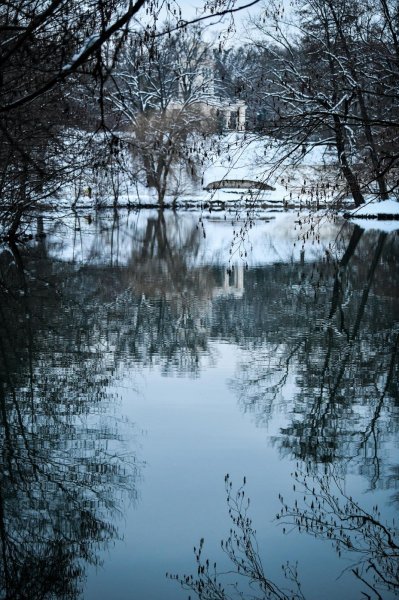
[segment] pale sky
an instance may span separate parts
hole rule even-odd
[[[249,8],[245,8],[234,13],[235,33],[233,30],[229,36],[229,43],[240,43],[244,42],[246,37],[245,30],[245,24],[250,16],[253,17],[259,12],[264,2],[259,2]],[[177,4],[181,7],[183,19],[188,21],[202,15],[204,11],[205,1],[197,0],[192,1],[188,0],[177,0]],[[220,17],[207,19],[201,23],[205,26],[209,25],[209,38],[217,38],[219,32],[225,31],[230,22],[230,16],[226,15],[221,23]],[[234,8],[244,7],[252,2],[250,0],[237,0]]]

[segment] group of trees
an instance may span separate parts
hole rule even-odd
[[[398,189],[399,110],[398,95],[399,73],[398,34],[399,10],[396,2],[389,0],[369,0],[365,2],[342,0],[312,0],[308,2],[296,1],[288,12],[274,3],[268,3],[264,12],[254,24],[253,41],[247,52],[254,56],[258,69],[247,68],[237,85],[244,98],[251,93],[254,98],[252,102],[258,110],[258,124],[263,132],[281,141],[287,148],[287,155],[297,150],[301,155],[316,145],[329,145],[336,149],[337,160],[348,190],[357,206],[363,203],[365,193],[375,192],[383,200]]]
[[[121,0],[91,0],[87,2],[52,0],[43,4],[29,0],[16,0],[0,5],[0,129],[1,135],[0,166],[1,218],[4,229],[10,238],[15,237],[23,214],[40,199],[50,199],[53,203],[62,184],[75,178],[87,167],[108,165],[115,153],[115,140],[112,132],[114,112],[107,101],[111,97],[115,101],[118,86],[126,93],[126,66],[130,63],[132,70],[129,74],[141,81],[138,88],[142,90],[143,79],[166,87],[171,68],[164,74],[159,59],[163,52],[162,45],[174,31],[175,57],[186,51],[185,72],[178,75],[185,104],[190,104],[189,97],[194,93],[186,76],[197,67],[184,38],[185,22],[178,2],[138,0],[127,3]],[[178,146],[184,136],[182,125],[174,130],[174,117],[157,116],[154,121],[145,109],[135,118],[141,131],[150,126],[154,130],[151,136],[153,147],[160,143],[159,129],[166,128],[170,147]],[[159,181],[158,194],[162,199],[162,181],[170,170],[170,149],[158,158],[158,164],[150,166],[148,155],[145,160],[150,186]],[[201,19],[235,13],[236,8],[234,0],[206,3]],[[159,103],[155,101],[146,104],[152,111],[156,107],[166,108],[164,100]],[[198,117],[188,110],[188,119],[201,129]],[[142,59],[146,54],[150,64],[145,75]],[[146,147],[138,134],[135,145]],[[101,148],[97,145],[100,138],[106,142]],[[161,29],[158,25],[160,21],[169,23]],[[158,69],[158,81],[153,69]]]
[[[288,9],[268,1],[252,24],[252,42],[239,48],[204,42],[200,22],[210,16],[230,14],[239,9],[232,0],[207,3],[195,26],[183,21],[179,3],[141,0],[131,2],[92,0],[85,4],[55,0],[43,5],[27,0],[17,0],[0,6],[0,103],[2,216],[10,236],[15,235],[23,212],[39,199],[55,197],[62,183],[90,165],[109,166],[115,155],[115,132],[130,132],[127,156],[134,155],[133,176],[155,189],[161,205],[166,194],[178,190],[178,167],[195,176],[199,160],[192,141],[195,135],[205,136],[218,129],[219,123],[208,107],[222,98],[246,100],[248,107],[247,126],[284,143],[287,155],[301,154],[319,143],[336,148],[338,165],[356,205],[363,203],[365,192],[374,191],[383,200],[398,188],[398,70],[399,66],[398,7],[394,0],[349,1],[315,0],[294,2]],[[101,149],[88,135],[89,131],[107,142]]]
[[[56,0],[42,4],[28,0],[2,3],[0,10],[0,124],[1,140],[0,161],[2,206],[1,215],[4,227],[11,238],[16,234],[23,213],[40,199],[54,198],[61,184],[76,172],[77,157],[83,155],[75,137],[78,130],[94,131],[100,123],[101,111],[96,106],[101,99],[101,90],[112,56],[118,52],[118,44],[109,44],[114,33],[124,29],[144,4],[141,0],[126,7],[125,3],[118,0],[107,2],[95,0],[85,3]],[[76,132],[71,137],[71,127]],[[86,156],[86,162],[92,157]]]
[[[76,597],[86,562],[96,562],[98,548],[117,533],[109,522],[116,489],[134,490],[136,465],[127,473],[124,463],[105,453],[103,441],[118,437],[116,430],[89,428],[90,417],[103,400],[108,376],[101,347],[110,332],[101,333],[110,314],[98,310],[100,302],[75,302],[74,293],[91,286],[104,290],[102,272],[78,275],[42,256],[22,256],[13,242],[25,213],[40,200],[54,201],[66,181],[78,181],[86,169],[107,170],[119,156],[133,156],[131,175],[156,190],[159,204],[179,185],[179,169],[194,175],[200,158],[196,141],[218,130],[218,118],[206,109],[218,98],[244,99],[248,106],[248,128],[277,140],[286,156],[299,156],[318,145],[335,147],[339,169],[357,206],[369,191],[384,199],[399,189],[399,128],[399,8],[396,0],[297,0],[289,10],[269,2],[254,24],[253,42],[239,49],[214,48],[203,40],[201,29],[183,23],[179,3],[159,0],[47,0],[11,0],[0,5],[0,219],[11,245],[0,255],[1,289],[1,460],[3,484],[0,498],[2,593],[14,597],[25,587],[36,597],[58,594],[69,580],[65,597]],[[301,459],[332,464],[343,447],[354,457],[366,447],[373,451],[371,460],[360,465],[374,487],[381,478],[379,451],[383,435],[396,431],[396,419],[388,421],[385,408],[396,396],[398,334],[392,327],[390,303],[369,292],[394,250],[382,233],[366,251],[368,266],[354,254],[360,239],[355,229],[340,264],[331,267],[329,286],[315,276],[314,283],[298,282],[297,265],[258,274],[267,285],[257,285],[262,316],[266,286],[269,300],[277,283],[279,311],[269,311],[275,321],[262,329],[276,342],[273,369],[257,369],[255,380],[247,368],[237,386],[245,389],[248,409],[267,416],[282,387],[291,361],[297,361],[299,390],[291,426],[282,432],[281,450]],[[207,330],[192,308],[188,290],[205,290],[212,278],[211,273],[189,273],[185,252],[198,252],[200,231],[194,228],[174,243],[162,214],[148,220],[143,240],[128,270],[129,285],[142,293],[135,303],[130,296],[115,309],[115,333],[136,361],[157,360],[165,366],[196,373],[199,355],[207,349]],[[397,588],[397,577],[385,555],[398,547],[374,514],[365,514],[348,499],[343,511],[330,493],[330,482],[318,481],[328,505],[330,497],[344,520],[347,505],[353,514],[351,536],[342,538],[339,528],[333,530],[337,543],[350,545],[361,528],[383,557],[380,585]],[[239,324],[253,321],[236,317],[237,304],[223,298],[215,303],[214,336],[231,326],[228,334],[237,338]],[[237,501],[228,496],[241,536],[232,539],[245,553],[251,551],[252,530]],[[312,515],[308,508],[302,513],[286,510],[284,518],[318,529],[329,524],[323,509]],[[257,567],[265,597],[286,597],[265,577],[253,552],[245,568]],[[202,17],[236,11],[234,0],[208,0]],[[157,275],[157,302],[145,303],[147,290],[139,280],[150,272]],[[199,580],[182,582],[204,598],[204,574],[209,574],[198,556]],[[281,346],[281,329],[275,326],[279,318],[292,328],[288,341]],[[355,413],[359,405],[357,381],[362,380],[363,430]],[[133,317],[124,337],[119,330],[125,308]],[[318,311],[323,326],[315,330],[315,297]],[[296,310],[298,285],[302,294],[302,312]],[[84,446],[90,436],[97,459]],[[387,373],[384,381],[376,379],[382,368]],[[261,344],[255,349],[265,365]],[[366,583],[364,571],[355,575]],[[288,301],[281,303],[282,288]],[[357,283],[354,272],[364,275]]]

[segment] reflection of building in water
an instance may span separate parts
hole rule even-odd
[[[225,298],[240,300],[244,294],[244,265],[240,264],[231,269],[225,268],[220,272],[222,286],[212,286],[210,290],[205,284],[202,290],[206,292],[194,297],[186,296],[174,297],[175,308],[180,316],[176,321],[176,336],[181,344],[192,346],[195,338],[195,345],[205,350],[207,346],[207,341],[212,329],[212,325],[214,318],[215,300]]]
[[[223,285],[220,287],[214,287],[212,291],[212,297],[215,298],[222,296],[233,296],[236,298],[241,298],[244,293],[244,264],[240,264],[235,266],[231,269],[225,268],[224,271],[224,276]]]

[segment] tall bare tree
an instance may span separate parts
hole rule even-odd
[[[211,133],[216,127],[216,117],[211,112],[211,106],[214,101],[215,76],[211,45],[204,41],[201,28],[197,26],[169,36],[165,35],[138,43],[135,35],[131,35],[117,65],[108,97],[114,111],[120,115],[120,123],[128,132],[135,161],[143,172],[147,185],[156,189],[159,202],[162,206],[167,189],[171,192],[178,182],[171,177],[174,166],[186,166],[191,174],[195,175],[195,160],[188,147],[193,135]]]
[[[268,6],[256,25],[254,41],[259,51],[259,61],[268,64],[256,91],[263,102],[268,119],[265,124],[265,131],[288,145],[290,151],[294,148],[305,152],[316,145],[333,145],[336,149],[338,163],[356,206],[363,203],[365,193],[374,192],[383,200],[397,188],[399,115],[397,109],[398,69],[395,27],[397,16],[394,6],[373,0],[365,3],[323,0],[296,3],[291,16],[284,15],[284,11]]]

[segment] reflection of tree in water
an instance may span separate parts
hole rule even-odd
[[[173,369],[188,372],[197,372],[200,357],[208,348],[209,323],[208,310],[212,287],[214,283],[211,269],[193,267],[193,263],[200,252],[200,232],[195,225],[185,227],[175,214],[167,218],[162,211],[148,218],[144,234],[133,250],[127,273],[128,282],[134,294],[140,298],[137,310],[137,333],[135,337],[135,350],[146,348],[148,361],[161,360],[163,371],[167,372]],[[152,337],[144,342],[143,335]],[[144,320],[146,327],[140,326]]]
[[[329,465],[323,475],[311,475],[314,466],[310,465],[304,472],[296,471],[294,475],[298,497],[304,499],[289,507],[280,495],[282,507],[278,517],[282,522],[316,537],[330,541],[339,555],[346,551],[355,560],[349,569],[366,587],[370,591],[379,599],[384,592],[399,592],[399,531],[394,520],[390,523],[384,523],[378,505],[373,506],[370,510],[366,510],[351,496],[345,492],[345,481],[338,473],[336,468]]]
[[[290,422],[275,441],[283,452],[304,460],[312,459],[318,462],[329,462],[335,459],[358,457],[363,471],[369,478],[371,486],[375,486],[382,476],[383,441],[392,436],[398,429],[398,307],[397,302],[399,249],[397,236],[373,233],[365,235],[356,227],[352,233],[341,261],[336,265],[330,260],[313,264],[272,267],[261,282],[257,280],[257,294],[264,293],[264,306],[261,317],[264,340],[248,349],[252,360],[246,360],[232,386],[237,389],[243,408],[255,412],[259,421],[267,420],[277,407],[290,406]],[[276,302],[279,292],[283,302]]]
[[[244,361],[234,383],[244,409],[254,412],[260,422],[269,418],[275,408],[293,407],[291,421],[277,441],[283,452],[305,459],[313,457],[317,462],[328,462],[336,458],[360,457],[360,468],[368,476],[372,486],[393,480],[393,473],[381,475],[384,442],[397,430],[398,307],[397,303],[398,237],[372,232],[365,234],[358,228],[345,227],[338,243],[339,262],[333,261],[331,248],[318,262],[289,262],[259,267],[245,271],[245,288],[240,295],[214,293],[223,278],[222,269],[195,266],[195,259],[201,256],[201,230],[191,221],[153,212],[136,228],[124,232],[120,220],[98,235],[115,254],[108,259],[109,269],[95,265],[85,267],[85,276],[95,283],[100,276],[105,284],[96,293],[105,300],[97,310],[106,326],[108,338],[120,360],[128,358],[141,365],[158,364],[165,373],[173,371],[198,373],[201,356],[210,352],[208,337],[232,341],[247,349],[250,359]],[[118,245],[130,247],[124,267],[118,267]],[[110,302],[109,291],[118,300]],[[112,319],[112,313],[118,313],[118,319]]]
[[[397,431],[398,307],[397,302],[398,238],[347,226],[338,242],[337,253],[342,258],[335,263],[331,249],[318,262],[289,262],[258,267],[245,272],[245,287],[239,295],[214,293],[223,278],[222,269],[196,266],[195,259],[200,263],[201,233],[195,222],[154,211],[138,226],[125,232],[119,218],[107,228],[99,227],[97,248],[111,248],[106,267],[100,253],[92,264],[84,267],[75,276],[76,285],[90,286],[99,301],[96,306],[96,329],[103,328],[108,344],[113,347],[114,361],[130,361],[142,365],[160,365],[164,372],[198,373],[201,356],[210,352],[208,337],[233,341],[248,351],[249,359],[244,361],[234,384],[244,409],[254,412],[260,422],[269,418],[275,408],[289,407],[292,415],[290,422],[276,441],[283,452],[302,459],[312,458],[317,462],[329,462],[337,458],[359,457],[360,469],[367,475],[372,486],[393,483],[395,471],[381,473],[385,442]],[[130,248],[122,266],[117,266],[120,245]]]
[[[293,474],[296,484],[296,499],[292,506],[280,495],[281,509],[276,520],[284,525],[283,532],[288,527],[331,542],[338,554],[346,553],[354,561],[345,570],[351,574],[360,582],[362,597],[381,600],[388,594],[396,594],[399,590],[399,532],[396,523],[384,523],[377,505],[367,511],[344,491],[344,482],[333,467],[327,467],[323,475],[314,475],[313,464],[303,472],[297,471]],[[202,600],[231,600],[238,598],[249,600],[303,600],[312,598],[312,594],[305,593],[301,585],[301,565],[283,564],[284,584],[277,583],[269,577],[269,570],[262,557],[262,550],[258,544],[256,532],[249,516],[250,501],[245,495],[245,484],[235,492],[228,474],[225,479],[227,504],[231,525],[229,536],[221,542],[221,547],[229,562],[229,567],[221,570],[215,561],[203,557],[204,539],[194,551],[197,568],[196,575],[168,575]]]
[[[99,551],[118,534],[113,522],[118,505],[125,493],[135,496],[134,484],[138,469],[133,458],[123,458],[120,448],[122,441],[115,421],[100,418],[109,409],[111,399],[104,390],[113,372],[106,361],[105,342],[101,329],[96,329],[96,317],[90,297],[90,289],[79,287],[79,279],[61,265],[40,257],[40,249],[22,257],[15,246],[0,254],[0,371],[2,383],[0,390],[1,479],[0,492],[0,597],[41,599],[49,597],[76,598],[79,594],[86,563],[97,564]]]
[[[282,450],[301,458],[330,463],[334,458],[359,456],[372,484],[396,482],[395,469],[382,473],[383,443],[397,428],[397,303],[397,237],[350,235],[340,265],[329,262],[272,265],[245,272],[245,290],[236,295],[214,294],[223,277],[223,269],[195,266],[193,259],[200,251],[200,233],[194,225],[184,228],[162,214],[149,216],[143,229],[135,231],[128,262],[121,267],[116,260],[101,262],[101,254],[86,265],[52,259],[47,238],[43,238],[21,258],[16,250],[2,252],[0,263],[2,273],[1,340],[2,414],[1,418],[3,477],[0,514],[4,580],[11,589],[36,584],[29,597],[44,597],[46,589],[56,596],[61,581],[69,576],[70,590],[63,595],[73,597],[84,573],[84,560],[96,560],[97,549],[115,534],[107,516],[114,506],[116,490],[130,485],[124,465],[110,455],[119,433],[108,422],[96,421],[110,400],[105,388],[122,367],[159,364],[164,372],[198,373],[200,355],[209,352],[208,337],[228,339],[247,348],[251,358],[241,372],[242,406],[266,419],[280,401],[293,405],[292,421],[277,441]],[[120,234],[118,223],[111,225],[111,246]],[[29,572],[42,573],[31,582]],[[285,395],[290,384],[295,394]]]
[[[75,598],[79,593],[86,563],[96,563],[103,547],[116,536],[115,512],[125,493],[134,494],[134,482],[138,467],[132,458],[122,457],[123,441],[115,420],[107,418],[114,400],[107,387],[123,368],[158,363],[166,371],[173,369],[187,373],[197,373],[200,354],[207,350],[207,307],[211,286],[206,270],[190,268],[189,262],[199,249],[199,235],[195,226],[184,230],[160,214],[149,218],[144,236],[137,238],[128,266],[119,267],[116,260],[104,265],[95,253],[87,264],[51,258],[51,253],[58,250],[39,219],[36,240],[24,251],[14,245],[4,248],[0,256],[0,305],[1,443],[2,483],[0,493],[1,597],[52,597]],[[111,249],[117,236],[118,222],[112,224]],[[76,243],[85,242],[76,235]]]
[[[71,249],[66,243],[68,256],[78,257],[79,267],[74,276],[75,288],[91,286],[93,296],[97,299],[96,310],[96,328],[103,328],[109,346],[113,346],[113,356],[115,360],[143,366],[159,365],[163,373],[176,372],[195,374],[199,372],[201,355],[210,355],[208,344],[211,309],[210,301],[217,277],[211,268],[194,266],[195,260],[200,251],[201,232],[197,228],[198,219],[187,220],[181,219],[177,215],[151,211],[145,213],[144,226],[142,220],[138,223],[132,213],[125,219],[117,214],[105,220],[97,219],[89,225],[85,218],[77,218],[75,228],[79,230],[75,235]],[[46,241],[50,256],[62,254],[62,225],[53,236],[49,235]],[[77,268],[70,265],[70,271]]]

